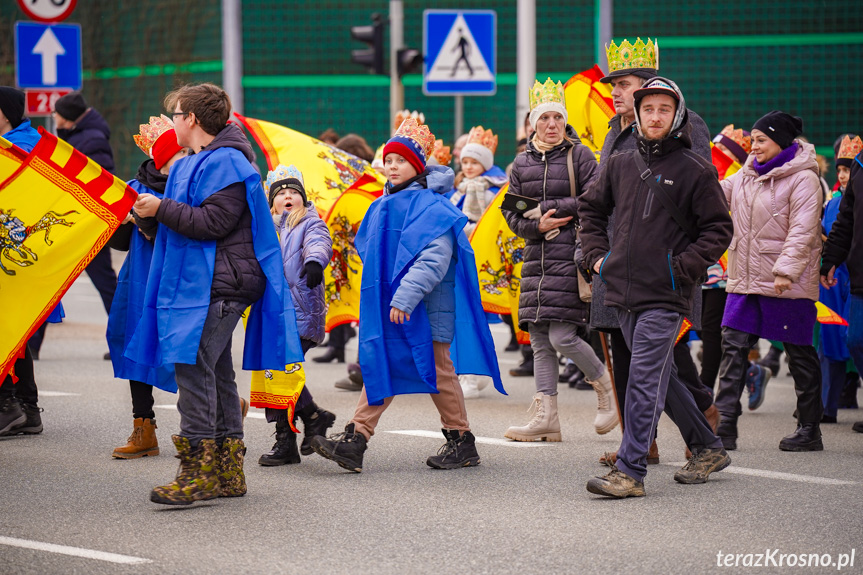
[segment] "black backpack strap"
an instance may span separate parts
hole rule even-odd
[[[637,149],[634,154],[635,162],[640,174],[640,178],[646,182],[667,211],[687,235],[691,242],[695,243],[700,235],[694,225],[686,219],[675,203],[653,176],[651,170],[649,169]]]

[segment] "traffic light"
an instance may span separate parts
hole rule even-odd
[[[351,55],[352,62],[365,66],[373,73],[382,75],[386,73],[384,67],[384,28],[385,24],[382,17],[379,13],[374,13],[372,16],[373,25],[369,26],[354,26],[350,28],[351,39],[368,44],[371,48],[359,50],[352,50]]]
[[[417,50],[410,48],[402,48],[397,51],[397,68],[398,76],[401,77],[412,72],[422,64],[423,60],[423,55]]]

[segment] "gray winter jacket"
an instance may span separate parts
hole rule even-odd
[[[425,304],[431,328],[433,342],[451,343],[455,333],[455,289],[456,261],[454,257],[456,240],[452,232],[448,231],[431,242],[419,253],[401,280],[399,287],[391,299],[391,306],[401,310],[410,315],[422,300]],[[454,177],[452,170],[448,167],[429,165],[426,169],[425,176],[394,193],[402,193],[406,190],[427,188],[440,195],[443,201],[448,201],[442,196],[452,189]],[[391,189],[388,184],[384,193],[389,194]]]
[[[561,228],[561,233],[549,241],[538,230],[539,220],[528,219],[516,212],[503,211],[512,232],[526,240],[521,278],[521,294],[519,302],[519,323],[525,330],[527,324],[544,321],[559,321],[586,325],[589,320],[589,306],[579,299],[577,271],[574,261],[576,239],[577,203],[571,194],[567,164],[567,154],[574,153],[573,164],[576,180],[576,194],[580,195],[594,180],[598,172],[598,165],[592,152],[580,142],[573,129],[567,125],[567,137],[576,142],[574,151],[572,142],[566,140],[545,154],[538,151],[532,142],[528,143],[526,150],[515,158],[510,177],[509,192],[540,200],[540,208],[543,213],[552,208],[557,210],[553,217],[559,218],[573,216],[573,221]]]
[[[301,338],[311,340],[319,345],[325,338],[325,318],[327,309],[323,283],[311,289],[307,286],[306,277],[300,277],[306,262],[316,262],[325,269],[332,257],[332,240],[326,225],[318,215],[314,207],[309,207],[306,216],[292,229],[287,224],[288,211],[283,212],[277,227],[279,235],[285,276],[289,285],[296,313],[298,331]]]
[[[609,131],[603,143],[600,158],[601,169],[609,157],[621,152],[637,149],[634,121],[625,131],[621,129],[620,115],[615,115],[609,122]],[[620,329],[616,310],[605,305],[606,285],[595,275],[592,282],[591,327],[599,330]],[[703,119],[692,110],[688,108],[692,145],[692,151],[711,162],[710,134],[707,126]],[[701,330],[702,298],[695,298],[692,316],[693,330]],[[609,242],[613,245],[612,231],[614,224],[614,214],[609,218],[608,225]]]

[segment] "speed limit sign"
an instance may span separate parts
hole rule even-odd
[[[19,7],[32,19],[41,22],[51,23],[60,22],[69,17],[77,4],[77,0],[18,0]]]

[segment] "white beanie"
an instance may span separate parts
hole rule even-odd
[[[460,156],[462,159],[468,157],[477,160],[483,167],[487,171],[494,165],[494,155],[490,149],[478,143],[468,143],[463,148]]]
[[[541,115],[547,112],[553,111],[554,112],[558,112],[564,117],[564,124],[568,124],[568,116],[567,111],[564,105],[558,102],[545,102],[538,105],[530,111],[529,118],[529,122],[532,128],[536,131],[536,124]]]

